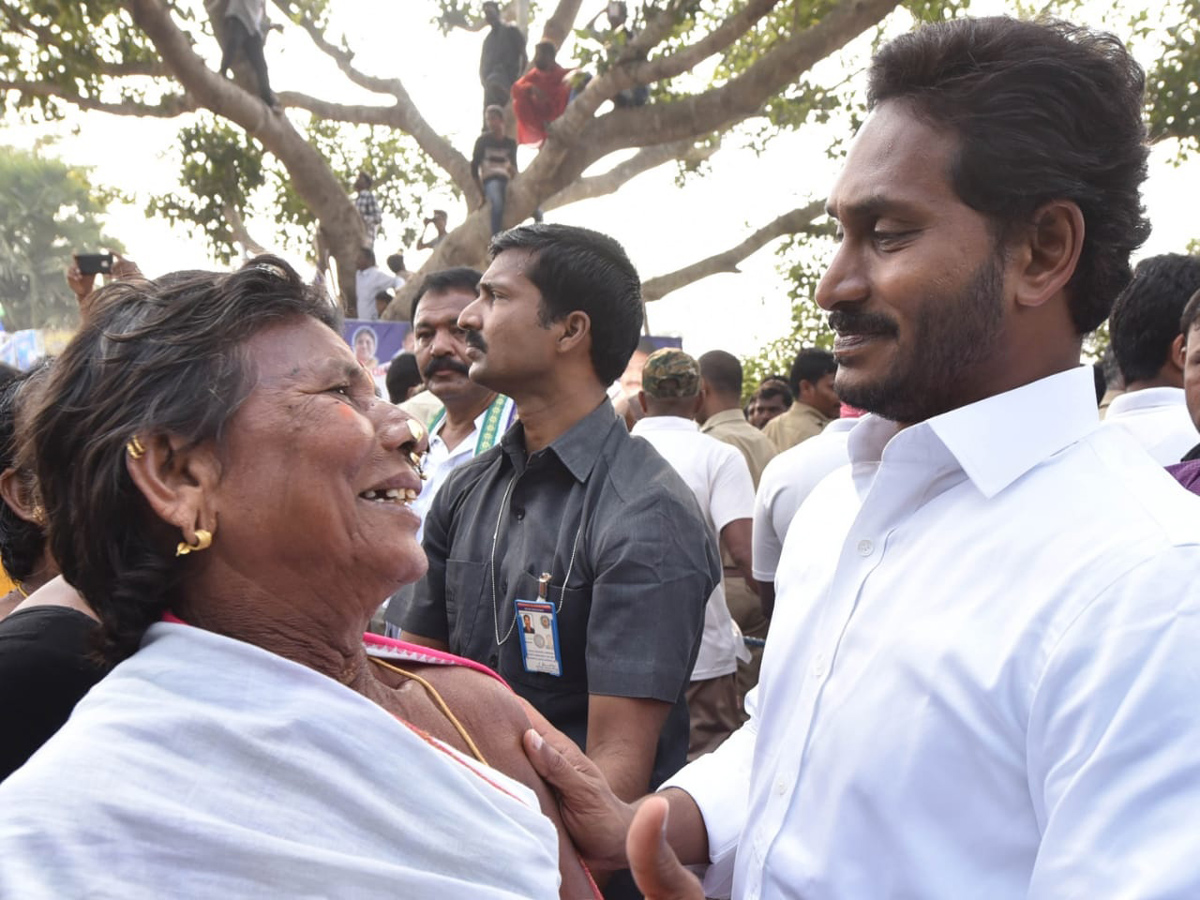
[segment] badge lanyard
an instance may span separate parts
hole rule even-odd
[[[495,555],[498,538],[515,483],[520,473],[513,475],[505,489],[495,527],[489,560],[489,564],[493,611],[494,630],[497,646],[503,645],[512,634],[520,617],[515,610],[511,623],[502,638],[500,634],[499,621],[499,604],[495,576]],[[564,580],[557,609],[551,604],[551,612],[556,615],[561,610],[565,597],[565,590],[573,570],[580,536],[583,529],[583,517],[574,538],[571,556]]]

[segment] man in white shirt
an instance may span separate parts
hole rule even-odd
[[[1129,432],[1162,466],[1176,463],[1200,441],[1200,436],[1187,409],[1184,390],[1185,336],[1181,329],[1181,315],[1191,295],[1200,289],[1200,257],[1178,254],[1166,254],[1142,260],[1137,266],[1132,280],[1117,299],[1108,325],[1115,356],[1126,385],[1125,392],[1112,400],[1105,418],[1106,427],[1119,427]]]
[[[414,354],[427,389],[442,402],[444,408],[432,418],[429,430],[429,449],[422,465],[425,480],[420,494],[410,505],[422,518],[422,532],[425,517],[438,491],[451,471],[497,443],[516,417],[516,408],[512,400],[472,381],[468,375],[470,365],[465,333],[457,324],[459,315],[476,298],[481,272],[470,267],[456,267],[427,275],[415,299],[413,308]],[[387,636],[398,637],[407,599],[411,596],[412,586],[406,586],[390,600],[385,618]]]
[[[363,320],[375,320],[379,318],[376,300],[377,294],[402,286],[405,282],[403,278],[381,269],[377,266],[374,251],[369,247],[362,247],[358,255],[355,287],[356,295],[356,318]]]
[[[1146,161],[1142,72],[1117,39],[1064,24],[962,18],[921,28],[882,47],[869,70],[869,115],[827,200],[841,242],[816,294],[836,333],[837,390],[845,402],[872,412],[849,435],[850,465],[821,482],[790,526],[776,580],[780,596],[750,721],[713,753],[687,766],[652,800],[616,803],[592,768],[556,736],[525,736],[531,762],[557,787],[576,845],[598,870],[630,861],[648,897],[833,898],[1200,897],[1200,860],[1194,811],[1200,800],[1200,683],[1195,652],[1200,638],[1200,501],[1175,484],[1128,434],[1099,426],[1091,370],[1077,366],[1083,335],[1101,323],[1130,275],[1128,256],[1149,234],[1138,197]],[[678,863],[708,864],[703,891]]]
[[[681,477],[694,494],[714,539],[725,549],[744,578],[750,579],[751,518],[754,490],[748,466],[736,448],[701,433],[694,419],[701,403],[699,363],[681,350],[667,347],[650,354],[643,367],[638,401],[644,414],[630,432],[648,441]],[[741,723],[736,677],[738,660],[747,658],[741,635],[727,607],[723,580],[713,590],[706,604],[704,629],[687,696],[690,719],[688,760],[716,749]]]
[[[788,449],[771,460],[764,471],[755,495],[752,536],[752,573],[759,586],[759,596],[765,611],[773,611],[775,595],[775,580],[785,538],[791,522],[800,507],[820,481],[832,472],[850,462],[847,447],[848,432],[858,423],[857,417],[848,417],[843,409],[843,416],[832,421],[817,435]]]

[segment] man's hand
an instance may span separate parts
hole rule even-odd
[[[633,807],[623,802],[612,792],[600,771],[570,739],[556,730],[528,704],[523,704],[535,728],[525,732],[523,740],[525,752],[537,773],[558,792],[560,809],[565,826],[577,848],[591,867],[598,871],[612,871],[626,868],[625,849],[626,835],[633,816]]]
[[[665,798],[651,796],[641,803],[629,829],[626,844],[627,859],[635,881],[647,900],[704,900],[704,892],[699,881],[683,867],[667,841],[667,821],[669,805]]]
[[[110,280],[121,280],[144,279],[144,276],[135,261],[125,258],[121,254],[114,252],[114,261],[110,275]]]
[[[93,291],[96,275],[80,273],[77,262],[73,261],[66,271],[66,281],[82,308]]]

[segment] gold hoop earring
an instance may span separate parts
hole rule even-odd
[[[140,459],[144,456],[146,449],[136,434],[126,444],[127,451],[130,457],[136,460]]]
[[[193,552],[199,552],[204,550],[211,546],[214,537],[210,531],[202,529],[197,529],[195,533],[196,543],[190,544],[183,542],[178,543],[175,553],[176,557],[184,556]]]

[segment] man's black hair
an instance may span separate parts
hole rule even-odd
[[[472,293],[477,293],[479,282],[482,277],[482,273],[473,268],[465,266],[459,266],[438,271],[427,275],[422,282],[420,288],[413,301],[410,319],[415,323],[417,312],[417,308],[423,296],[430,291],[438,293],[450,290],[462,290]]]
[[[814,386],[826,375],[835,373],[837,369],[837,364],[832,354],[818,348],[803,348],[797,354],[790,370],[788,380],[788,384],[794,398],[800,398],[800,383],[805,380]]]
[[[713,350],[702,354],[698,359],[701,375],[715,391],[722,394],[740,396],[743,384],[743,370],[740,362],[734,355],[722,350]]]
[[[404,259],[403,254],[398,253],[389,255],[386,260],[386,264],[390,270],[395,274],[400,274],[404,269]]]
[[[405,351],[395,356],[389,365],[385,380],[390,401],[395,404],[403,403],[408,397],[408,391],[413,387],[422,383],[422,379],[415,356],[409,352]]]
[[[1116,36],[1057,21],[1025,22],[1005,17],[965,18],[924,26],[885,45],[873,58],[869,73],[868,104],[872,108],[888,100],[904,101],[922,119],[957,136],[959,145],[948,174],[959,199],[990,219],[997,239],[1005,240],[1035,225],[1034,213],[1048,201],[1074,201],[1085,222],[1082,252],[1068,288],[1070,310],[1077,333],[1091,332],[1108,316],[1115,298],[1130,278],[1129,255],[1148,238],[1150,225],[1143,213],[1139,189],[1146,176],[1148,148],[1143,113],[1144,72]]]
[[[532,256],[523,273],[541,293],[540,322],[547,327],[575,310],[588,314],[591,330],[591,361],[598,380],[607,386],[622,374],[638,343],[643,321],[641,286],[637,273],[620,244],[609,236],[587,229],[568,225],[543,223],[516,227],[493,237],[490,248],[491,259],[508,250],[528,250]]]
[[[782,400],[785,409],[789,408],[795,400],[789,388],[782,383],[777,381],[770,381],[761,384],[752,397],[760,399],[772,399],[777,398]]]
[[[1182,315],[1190,297],[1200,288],[1200,257],[1178,254],[1166,254],[1143,259],[1136,268],[1132,279],[1118,297],[1114,305],[1109,325],[1112,344],[1119,368],[1127,383],[1155,379],[1167,361],[1172,343],[1179,334]]]

